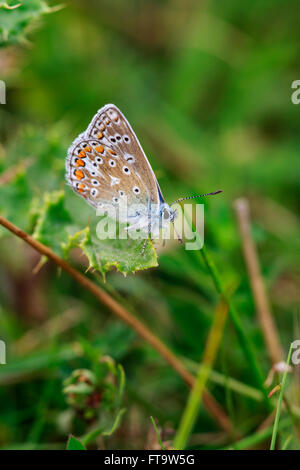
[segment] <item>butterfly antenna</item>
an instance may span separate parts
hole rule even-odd
[[[171,206],[182,201],[190,199],[198,198],[207,196],[211,195],[215,195],[221,193],[222,191],[223,190],[219,190],[217,191],[208,193],[200,195],[191,196],[180,198],[170,204],[170,206]]]

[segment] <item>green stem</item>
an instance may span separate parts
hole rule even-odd
[[[176,434],[173,445],[175,449],[184,449],[194,426],[201,403],[204,390],[212,368],[222,336],[226,318],[227,318],[228,308],[227,303],[221,300],[216,311],[206,344],[202,363],[199,367],[194,386],[191,391]]]
[[[223,387],[228,387],[232,391],[237,393],[241,395],[259,402],[263,401],[264,397],[261,391],[256,388],[250,386],[231,377],[225,375],[215,370],[211,370],[209,380],[213,383],[219,385]],[[183,357],[182,359],[191,372],[196,373],[198,369],[199,365],[195,362],[187,359]]]
[[[276,439],[278,431],[281,407],[283,399],[286,381],[288,370],[289,363],[290,361],[292,349],[292,343],[290,346],[288,355],[286,363],[287,366],[283,376],[280,393],[278,401],[274,423],[272,437],[271,443],[270,450],[274,450],[275,449]]]
[[[165,450],[164,445],[163,445],[161,437],[159,432],[155,421],[153,417],[151,415],[150,418],[152,422],[154,429],[155,432],[159,443],[161,448],[161,450]]]

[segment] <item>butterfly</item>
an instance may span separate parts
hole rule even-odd
[[[164,229],[169,222],[173,223],[177,213],[171,206],[179,201],[201,196],[194,196],[179,199],[170,205],[166,203],[153,170],[130,124],[118,108],[112,104],[108,104],[98,110],[87,129],[74,140],[69,149],[66,161],[66,178],[67,182],[77,194],[84,198],[86,202],[98,210],[105,212],[113,208],[117,210],[119,222],[129,223],[128,230],[136,229],[146,234],[142,252],[143,253],[149,236],[157,237],[160,229]],[[215,194],[222,191],[218,191],[210,194]]]

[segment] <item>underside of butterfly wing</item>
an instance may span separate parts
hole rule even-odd
[[[115,105],[106,105],[97,112],[86,131],[78,136],[69,149],[66,165],[66,177],[69,185],[93,207],[106,209],[111,206],[117,207],[121,212],[125,199],[127,205],[141,204],[147,207],[150,203],[159,206],[162,198],[156,178],[150,165],[131,127],[128,122]]]

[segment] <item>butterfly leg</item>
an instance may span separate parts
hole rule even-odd
[[[179,244],[182,245],[183,243],[183,241],[181,237],[177,231],[175,227],[174,221],[172,221],[174,230],[175,234],[176,233]]]
[[[141,253],[141,255],[144,255],[145,250],[148,239],[151,234],[151,203],[149,199],[148,206],[148,220],[147,235],[144,242]]]

